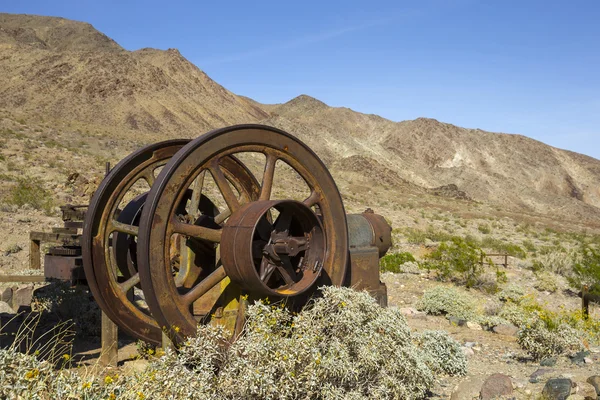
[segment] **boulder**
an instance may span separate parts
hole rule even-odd
[[[34,287],[32,283],[28,285],[23,285],[16,287],[13,291],[12,303],[11,303],[13,310],[17,310],[23,306],[30,306],[33,295]]]
[[[596,400],[598,396],[595,387],[591,384],[587,382],[576,382],[576,393],[581,396],[586,400]]]
[[[571,395],[572,382],[569,378],[555,378],[547,381],[542,392],[543,398],[547,400],[565,400]]]
[[[466,325],[469,329],[476,330],[483,330],[482,326],[476,322],[468,321],[466,324]]]
[[[594,375],[596,376],[591,376],[585,381],[588,383],[592,385],[595,389],[598,397],[600,397],[600,375]]]
[[[495,399],[502,396],[509,396],[513,394],[513,387],[511,379],[507,375],[496,373],[487,378],[483,384],[481,388],[480,395],[480,400],[490,400]]]
[[[476,398],[479,396],[482,385],[484,380],[482,376],[475,376],[468,378],[457,385],[451,395],[450,400],[464,400]]]
[[[516,337],[519,330],[520,329],[511,324],[499,324],[501,325],[494,326],[492,330],[495,333],[507,336],[511,336]]]

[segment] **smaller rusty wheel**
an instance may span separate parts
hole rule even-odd
[[[258,201],[246,204],[229,218],[223,229],[221,248],[222,262],[228,277],[246,291],[260,295],[282,297],[301,294],[310,288],[319,277],[324,259],[325,239],[322,225],[312,210],[300,201]],[[273,224],[268,221],[275,212],[279,214],[276,220]]]
[[[82,239],[82,249],[86,278],[96,301],[109,318],[125,332],[134,337],[155,344],[160,344],[162,334],[145,301],[143,293],[138,290],[140,279],[139,271],[140,265],[137,255],[140,214],[146,201],[147,192],[153,184],[158,171],[189,140],[172,140],[147,146],[131,154],[115,166],[102,182],[92,198],[84,223],[84,233]],[[175,208],[176,212],[192,224],[202,224],[207,217],[213,217],[220,212],[206,196],[186,191]],[[258,184],[247,170],[232,156],[223,161],[225,175],[243,177],[245,184],[239,184],[239,189],[250,197],[256,196]],[[193,264],[181,264],[175,262],[169,267],[177,285],[185,287],[195,281],[199,273]],[[214,245],[206,246],[195,240],[197,263],[214,262],[216,249]],[[178,254],[184,247],[184,239],[180,238],[174,244],[173,254]]]

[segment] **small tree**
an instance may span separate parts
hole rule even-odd
[[[583,245],[573,265],[573,273],[568,278],[569,283],[575,288],[579,289],[586,285],[590,293],[600,295],[600,252],[588,245]]]

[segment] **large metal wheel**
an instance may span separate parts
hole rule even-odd
[[[138,257],[140,261],[140,279],[147,303],[158,323],[169,331],[173,339],[178,341],[195,334],[199,318],[207,316],[196,312],[196,304],[219,288],[223,289],[230,281],[243,292],[260,296],[270,295],[281,298],[296,298],[319,285],[343,285],[347,266],[348,248],[346,217],[341,197],[333,179],[325,166],[315,153],[294,136],[275,128],[258,125],[240,125],[212,131],[192,141],[184,147],[166,164],[149,193],[140,221],[140,235],[138,239]],[[213,265],[207,265],[192,286],[184,288],[178,285],[172,274],[173,238],[181,235],[218,246],[222,257]],[[265,158],[258,202],[233,187],[233,182],[224,172],[223,159],[241,153],[256,153]],[[227,207],[205,224],[189,223],[184,216],[178,214],[177,206],[190,188],[193,192],[192,198],[198,198],[207,177],[211,177]],[[291,167],[308,189],[306,197],[296,201],[287,198],[273,202],[276,167]]]
[[[141,291],[137,290],[140,280],[138,271],[137,242],[139,219],[149,191],[160,168],[164,166],[171,157],[190,140],[171,140],[147,146],[131,154],[116,165],[104,179],[92,198],[86,216],[82,241],[85,274],[90,288],[98,304],[108,317],[124,331],[135,338],[156,344],[161,342],[161,330],[152,316]],[[193,214],[217,215],[219,210],[205,195],[192,200],[193,193],[189,190],[181,199],[177,207],[177,213],[191,219]],[[227,158],[224,162],[225,175],[244,178],[244,183],[237,182],[239,189],[250,197],[256,197],[258,193],[258,184],[250,173],[235,158]],[[198,272],[187,264],[183,267],[172,265],[173,275],[178,285],[188,285],[196,280]],[[198,249],[198,257],[211,260],[216,257],[214,247],[205,246]],[[183,248],[181,241],[177,241],[174,253]],[[190,209],[187,204],[193,200],[197,209]]]

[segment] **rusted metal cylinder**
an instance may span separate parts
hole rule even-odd
[[[350,248],[376,247],[379,253],[379,257],[383,257],[387,252],[391,246],[391,231],[392,229],[383,216],[374,213],[371,209],[367,209],[366,211],[360,214],[347,214],[347,220],[349,239],[349,244]]]

